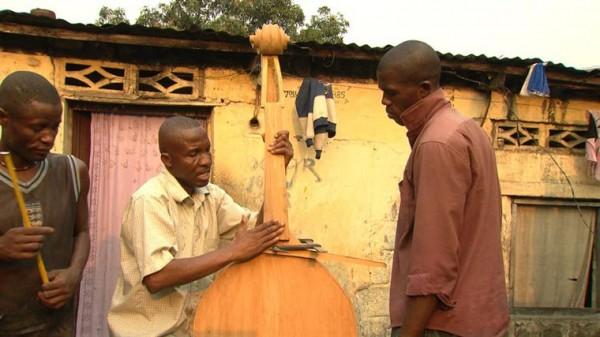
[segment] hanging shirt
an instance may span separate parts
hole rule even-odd
[[[588,126],[587,136],[586,143],[586,158],[588,162],[588,167],[589,175],[595,179],[600,181],[600,116],[600,112],[591,110],[587,112],[589,121]]]
[[[320,159],[321,153],[325,146],[328,138],[332,138],[336,136],[337,120],[332,85],[321,81],[315,78],[304,78],[295,101],[295,108],[298,116],[303,137],[308,147],[315,146],[316,158]]]
[[[545,73],[544,67],[544,63],[535,63],[530,66],[529,70],[523,85],[520,92],[520,95],[525,96],[529,96],[533,95],[545,97],[550,97],[550,91]]]

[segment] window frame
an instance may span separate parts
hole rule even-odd
[[[559,199],[545,198],[512,197],[511,208],[511,228],[508,279],[509,286],[508,293],[509,307],[513,313],[517,312],[521,313],[532,312],[559,312],[564,311],[575,312],[600,312],[600,208],[600,201],[590,200]],[[589,278],[593,284],[591,307],[578,308],[558,307],[533,307],[515,306],[514,301],[516,244],[517,238],[516,229],[518,218],[518,209],[519,205],[524,206],[577,207],[596,208],[596,222],[593,224],[595,233],[590,264],[591,269]],[[590,287],[588,282],[588,288]]]

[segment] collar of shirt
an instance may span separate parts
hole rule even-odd
[[[189,200],[193,203],[198,202],[202,203],[210,192],[208,186],[197,187],[194,192],[194,196],[190,196],[180,184],[177,180],[167,169],[161,170],[161,174],[164,180],[164,185],[167,192],[178,203],[183,203]]]
[[[437,112],[450,105],[450,102],[445,98],[443,89],[439,88],[424,98],[418,101],[406,110],[402,115],[402,121],[408,130],[407,134],[411,147],[413,146],[417,138],[421,132],[424,126],[435,114]]]

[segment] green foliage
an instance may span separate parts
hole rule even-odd
[[[246,1],[237,1],[237,11],[239,20],[244,23],[246,30],[246,34],[252,33],[258,28],[267,23],[278,24],[289,35],[293,38],[297,36],[298,31],[303,24],[305,17],[302,8],[291,0],[248,0]]]
[[[167,27],[182,30],[190,29],[196,27],[203,28],[206,23],[212,20],[219,11],[218,6],[219,5],[216,1],[198,0],[175,0],[168,3],[161,3],[155,8],[144,7],[135,23],[153,27]]]
[[[249,35],[266,23],[274,23],[282,27],[294,40],[339,43],[343,42],[343,36],[347,31],[349,24],[340,13],[333,14],[328,7],[320,7],[317,15],[312,16],[310,23],[305,25],[305,16],[301,7],[292,0],[172,0],[167,3],[161,3],[156,7],[143,7],[135,23],[150,27],[171,28],[180,30],[211,29],[237,35]],[[121,22],[127,21],[118,21],[119,15],[125,20],[124,11],[120,8],[113,10],[103,6],[100,12],[100,17],[96,23],[101,24]]]
[[[313,15],[310,22],[305,29],[301,31],[298,37],[298,41],[315,41],[321,43],[331,43],[335,44],[339,43],[343,43],[343,35],[346,33],[349,26],[349,22],[344,17],[341,13],[332,14],[330,8],[323,6],[318,9],[318,15]]]
[[[161,28],[165,28],[167,27],[163,22],[162,13],[156,8],[149,8],[148,6],[144,6],[140,12],[139,16],[136,20],[136,24],[140,24],[148,27]]]
[[[115,9],[112,9],[104,5],[99,12],[99,16],[95,23],[97,25],[103,25],[108,24],[115,25],[121,23],[125,23],[129,24],[129,21],[126,16],[124,8],[119,7]]]

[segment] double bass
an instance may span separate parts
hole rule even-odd
[[[221,272],[202,296],[197,306],[193,327],[193,337],[357,337],[357,325],[352,304],[341,287],[318,260],[313,252],[294,249],[313,246],[298,241],[289,230],[284,156],[271,154],[265,150],[265,173],[264,220],[277,220],[286,226],[275,251],[266,252],[245,263],[231,265]],[[261,74],[262,78],[261,105],[265,114],[265,139],[273,139],[276,131],[289,128],[284,122],[282,78],[278,55],[282,54],[290,39],[277,25],[265,25],[249,38],[253,46],[261,55]]]

